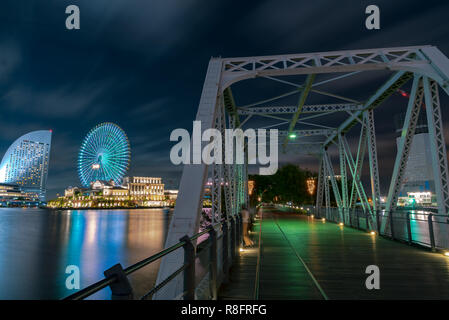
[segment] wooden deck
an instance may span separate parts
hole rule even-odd
[[[439,253],[433,253],[424,249],[413,247],[347,227],[343,227],[295,213],[283,212],[273,208],[264,208],[262,212],[262,218],[256,224],[252,237],[256,244],[254,248],[243,251],[231,270],[230,282],[222,286],[219,293],[219,299],[273,299],[277,300],[300,299],[449,299],[449,258]],[[380,290],[366,290],[365,281],[368,276],[365,272],[367,265],[377,265],[380,270]]]

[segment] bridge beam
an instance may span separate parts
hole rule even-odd
[[[351,151],[348,143],[344,135],[341,139],[344,154],[347,160],[348,165],[353,179],[353,183],[355,186],[356,191],[360,199],[363,211],[367,213],[368,221],[371,225],[372,228],[375,228],[373,221],[374,221],[373,213],[370,206],[365,190],[361,181],[361,177],[360,172],[357,172],[357,166],[353,159]]]
[[[365,103],[362,111],[358,111],[354,113],[337,128],[337,134],[331,135],[327,140],[325,144],[327,146],[333,141],[337,139],[338,133],[342,133],[346,132],[353,126],[357,123],[359,118],[363,116],[363,111],[368,110],[376,107],[379,105],[392,94],[395,92],[413,76],[412,74],[404,71],[400,71],[395,74]]]
[[[290,134],[293,130],[297,122],[302,110],[303,105],[304,105],[311,88],[314,80],[315,79],[315,75],[313,74],[309,74],[306,79],[305,84],[300,96],[298,103],[297,109],[293,116],[288,129],[288,134]],[[284,146],[284,149],[288,142],[288,137],[286,137],[284,141],[283,148]]]
[[[179,242],[179,239],[186,235],[191,236],[198,233],[202,207],[202,202],[204,191],[204,187],[208,174],[208,166],[204,163],[192,165],[185,165],[182,174],[177,201],[173,216],[170,223],[169,230],[165,244],[165,249]],[[222,59],[211,59],[208,68],[199,104],[196,120],[201,121],[202,129],[204,130],[215,127],[215,120],[218,109],[220,88],[219,90],[222,67]],[[156,282],[158,284],[162,282],[182,266],[184,259],[182,250],[177,250],[162,258]],[[155,294],[154,299],[169,299],[180,298],[184,291],[182,277],[177,277],[164,287],[164,289]],[[192,151],[194,158],[199,156],[200,160],[202,150],[195,147]],[[191,145],[194,145],[192,140]]]
[[[316,207],[318,215],[319,216],[321,215],[321,211],[323,203],[324,187],[324,178],[325,180],[324,165],[323,157],[324,156],[320,155],[319,160],[319,164],[318,179],[317,183],[316,200]]]
[[[344,222],[343,215],[343,206],[337,182],[335,176],[331,160],[326,149],[325,151],[324,149],[323,154],[324,159],[326,166],[326,170],[330,179],[332,185],[332,189],[339,209],[339,216],[340,222]]]
[[[413,82],[403,127],[398,146],[398,149],[390,184],[386,206],[385,210],[387,214],[387,218],[382,220],[381,232],[386,232],[389,220],[388,215],[396,209],[398,198],[403,181],[409,154],[411,147],[422,103],[424,92],[422,80],[421,76],[415,75]]]
[[[340,166],[341,183],[342,205],[344,222],[347,223],[349,222],[349,215],[348,186],[347,167],[346,162],[345,149],[343,139],[343,137],[340,133],[338,136],[338,146]]]
[[[346,103],[344,104],[328,104],[308,105],[304,105],[301,112],[302,114],[317,113],[330,114],[335,112],[358,111],[363,110],[363,104]],[[249,115],[272,114],[293,114],[297,112],[299,106],[260,106],[262,107],[241,108],[237,107],[237,113],[240,115]]]
[[[449,180],[446,147],[443,127],[438,90],[438,82],[423,76],[424,93],[428,126],[432,164],[438,208],[438,213],[442,215],[449,215]]]
[[[370,178],[372,194],[372,201],[374,213],[380,210],[380,202],[381,204],[380,195],[380,187],[378,166],[377,155],[377,148],[375,131],[374,116],[374,110],[371,109],[364,112],[364,122],[366,127],[369,159],[370,171]]]
[[[355,165],[356,169],[355,177],[353,177],[352,190],[351,189],[350,207],[354,209],[357,199],[357,195],[358,193],[360,198],[360,194],[356,186],[356,181],[360,181],[361,179],[361,174],[365,155],[366,143],[366,127],[364,123],[363,122],[359,138],[359,140]]]

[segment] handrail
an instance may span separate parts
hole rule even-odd
[[[340,209],[337,207],[323,207],[314,209],[318,219],[321,215],[331,222],[342,223],[347,226],[368,231],[376,231],[380,236],[384,236],[394,240],[408,242],[409,245],[416,244],[422,246],[429,247],[433,251],[445,251],[449,248],[449,244],[442,239],[435,239],[434,224],[449,224],[448,215],[440,214],[429,211],[425,211],[421,209],[412,209],[398,210],[388,213],[384,210],[380,210],[375,213],[377,230],[373,230],[366,220],[364,226],[360,225],[359,218],[367,219],[367,213],[359,208],[349,208],[349,221],[340,221],[339,215],[335,213]],[[420,239],[413,238],[415,233],[411,227],[411,221],[424,223],[421,230],[427,231],[429,237],[428,242],[424,242]],[[389,225],[390,231],[380,230],[380,219],[385,219]],[[395,231],[398,222],[404,223]],[[326,214],[327,209],[330,214],[328,217]]]
[[[202,231],[188,238],[189,240],[181,241],[155,254],[132,265],[124,269],[123,268],[123,273],[127,276],[161,258],[185,246],[187,242],[196,240],[203,235],[209,233],[218,226],[222,226],[226,223],[228,223],[228,219],[222,219],[221,221],[213,225],[211,225]],[[82,300],[107,287],[116,282],[118,279],[116,275],[112,275],[92,284],[87,287],[64,298],[61,300]],[[181,267],[160,283],[152,288],[149,292],[144,295],[142,299],[152,294],[160,289],[171,280],[188,267],[188,265],[184,264]]]

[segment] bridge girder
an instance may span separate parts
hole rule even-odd
[[[349,111],[360,111],[364,109],[362,104],[347,103],[343,104],[330,104],[308,105],[303,105],[301,113],[305,114],[310,113],[323,113],[327,114],[336,112]],[[262,106],[264,107],[243,108],[239,107],[237,113],[240,115],[281,114],[293,114],[297,112],[299,106]]]

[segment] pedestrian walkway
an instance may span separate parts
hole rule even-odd
[[[252,248],[243,250],[232,269],[229,283],[222,286],[219,295],[219,299],[252,299],[256,300],[271,299],[281,300],[296,299],[449,299],[449,258],[441,254],[410,246],[361,231],[316,219],[305,215],[285,211],[275,208],[263,208],[251,235],[256,245]],[[368,290],[365,285],[365,280],[369,276],[365,271],[368,265],[377,265],[380,270],[380,290]]]

